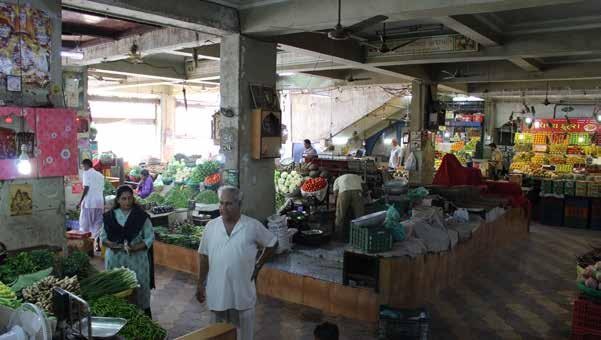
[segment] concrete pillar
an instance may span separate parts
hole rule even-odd
[[[496,106],[494,100],[486,99],[484,111],[485,117],[485,122],[484,120],[485,128],[485,139],[484,143],[486,144],[490,142],[498,143],[496,132]],[[490,136],[490,139],[486,139],[486,136]]]
[[[418,185],[426,185],[431,183],[433,177],[434,155],[434,147],[426,129],[427,116],[430,112],[426,112],[426,105],[430,99],[427,91],[430,90],[434,99],[436,96],[436,86],[421,80],[414,80],[412,83],[412,98],[410,108],[410,121],[409,125],[410,135],[410,148],[417,160],[417,171],[410,172],[409,180],[411,184]]]
[[[169,93],[163,92],[161,95],[161,110],[158,120],[157,128],[160,132],[160,153],[162,162],[171,160],[175,153],[173,141],[175,126],[176,97]]]
[[[221,110],[231,110],[233,117],[222,115],[221,124],[221,152],[225,157],[225,165],[226,171],[237,171],[240,188],[244,194],[243,212],[262,221],[274,212],[275,191],[273,177],[274,161],[270,159],[264,160],[251,160],[251,136],[250,132],[252,103],[249,84],[259,84],[275,87],[276,79],[276,44],[257,41],[239,34],[234,34],[222,38],[221,45],[220,76]]]

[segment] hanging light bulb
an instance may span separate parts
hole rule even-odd
[[[532,124],[533,120],[531,117],[526,117],[525,119],[525,123],[528,125]]]
[[[444,137],[447,138],[449,138],[451,135],[449,131],[445,131],[444,133]]]
[[[600,123],[601,123],[601,114],[597,114],[596,117],[595,116],[597,122]]]
[[[17,169],[19,174],[23,175],[27,175],[31,174],[32,169],[28,154],[27,153],[27,145],[22,143],[21,148],[21,154],[17,162]]]

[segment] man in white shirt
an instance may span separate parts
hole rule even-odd
[[[345,241],[349,239],[349,210],[352,210],[355,219],[364,215],[364,201],[362,195],[362,178],[355,174],[345,174],[338,177],[335,181],[333,186],[336,202],[336,213],[335,222],[336,230]]]
[[[389,161],[389,165],[388,166],[390,170],[395,170],[401,166],[402,164],[402,151],[401,147],[400,147],[397,139],[392,139],[392,149],[390,155]]]
[[[86,232],[91,232],[93,237],[97,236],[103,222],[104,202],[103,189],[104,191],[104,176],[93,168],[92,161],[89,159],[83,159],[82,164],[84,170],[82,179],[84,190],[80,201],[77,207],[81,209],[79,222],[80,224],[80,230]]]
[[[252,340],[254,336],[254,327],[256,296],[255,280],[262,266],[274,252],[277,246],[277,237],[255,219],[241,214],[241,194],[238,188],[230,186],[224,186],[219,189],[220,211],[221,216],[209,222],[206,227],[198,250],[200,259],[199,281],[197,295],[197,299],[202,303],[206,300],[208,309],[212,311],[214,322],[226,322],[237,326],[238,340]],[[259,246],[264,250],[257,261],[255,261]]]

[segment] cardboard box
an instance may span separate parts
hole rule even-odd
[[[217,323],[219,324],[214,324],[188,334],[175,339],[177,340],[237,340],[236,328],[232,325],[223,323]]]

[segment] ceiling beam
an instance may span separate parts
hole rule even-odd
[[[143,64],[130,63],[125,61],[117,61],[115,62],[104,63],[91,66],[88,69],[89,72],[99,72],[107,74],[123,75],[127,76],[151,79],[165,81],[176,81],[185,80],[185,76],[182,71],[178,71],[177,68],[166,65],[158,65],[158,68]]]
[[[134,0],[62,0],[62,5],[66,7],[128,19],[133,21],[193,30],[216,36],[221,36],[233,33],[238,33],[240,29],[238,10],[208,1],[188,0],[166,1]]]
[[[478,83],[468,84],[468,92],[475,95],[480,94],[494,95],[516,93],[523,93],[527,96],[531,94],[544,95],[549,87],[549,95],[554,95],[571,93],[575,95],[584,95],[594,91],[600,92],[601,88],[601,82],[598,80],[563,80],[559,81],[535,81],[513,82]]]
[[[114,31],[105,29],[101,27],[97,27],[89,25],[83,25],[75,23],[63,22],[62,25],[62,35],[72,35],[79,36],[84,35],[93,37],[109,39],[114,40],[116,34]]]
[[[580,0],[437,0],[408,0],[404,1],[392,0],[384,0],[372,1],[367,4],[365,0],[346,0],[342,2],[341,15],[343,25],[350,25],[376,15],[385,15],[389,17],[389,21],[396,21],[480,13],[485,13],[519,9],[559,4],[580,2]],[[240,10],[242,32],[248,34],[265,34],[277,32],[292,32],[300,30],[314,30],[331,28],[336,25],[337,1],[311,0],[291,0],[258,7]]]
[[[525,71],[506,61],[500,61],[496,62],[465,63],[447,64],[442,64],[432,65],[432,68],[435,80],[446,83],[481,83],[504,82],[557,81],[572,80],[601,79],[601,63],[595,63],[585,64],[581,63],[575,64],[567,64],[555,65],[540,72],[531,72]],[[459,74],[466,75],[451,79],[444,79],[443,70],[459,70]]]
[[[376,56],[367,58],[367,64],[373,66],[391,66],[403,64],[423,64],[484,61],[517,58],[534,58],[560,56],[581,55],[601,53],[601,39],[597,39],[601,33],[599,29],[580,31],[578,35],[571,32],[559,32],[513,37],[504,42],[502,46],[483,47],[479,52],[467,52],[432,54],[428,55]]]
[[[198,59],[217,60],[217,62],[220,58],[220,44],[213,44],[197,47],[197,55]],[[164,53],[186,57],[191,58],[194,56],[193,52],[181,51],[166,51]]]
[[[541,71],[541,67],[540,63],[532,59],[528,59],[524,58],[523,58],[516,57],[507,59],[515,65],[528,72],[539,72]]]
[[[127,37],[116,41],[83,48],[84,55],[84,59],[78,62],[82,65],[88,65],[97,64],[106,61],[112,61],[125,59],[134,43],[139,46],[139,51],[144,55],[149,55],[161,53],[168,51],[190,48],[212,43],[218,42],[219,40],[210,35],[177,28],[165,28],[155,30],[136,36]]]

